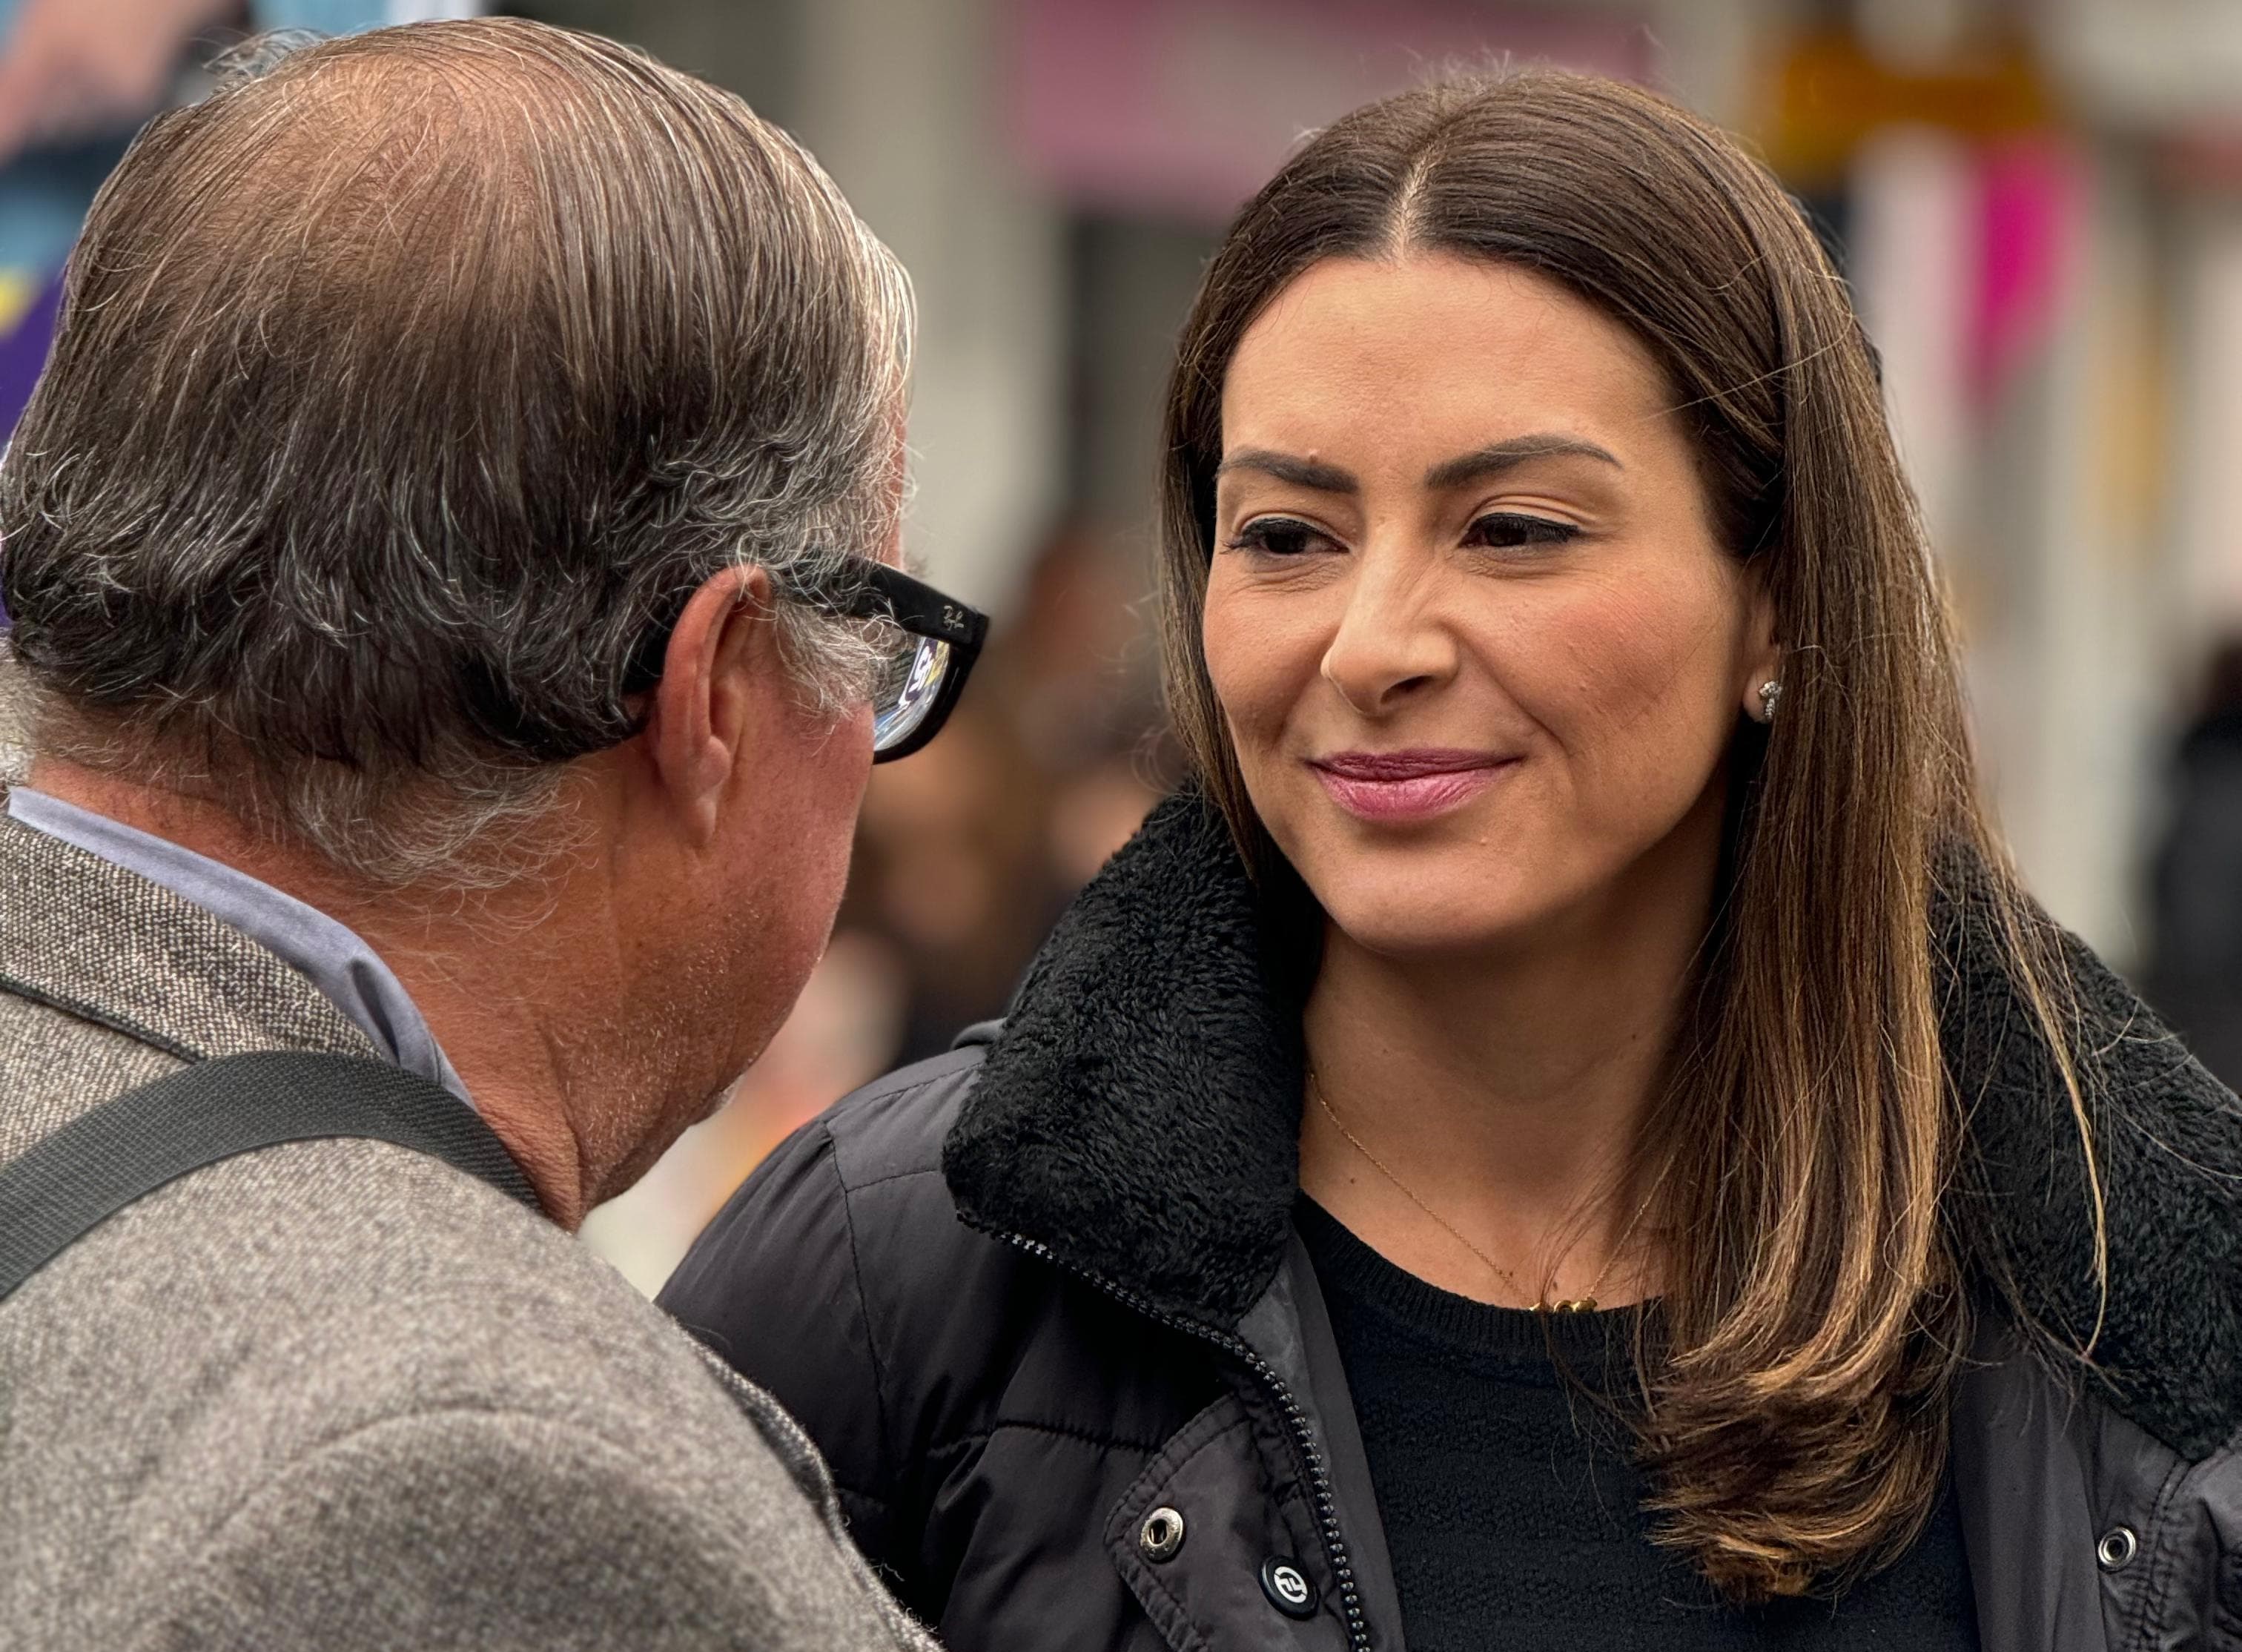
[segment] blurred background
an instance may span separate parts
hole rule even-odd
[[[2242,8],[2227,0],[0,0],[0,433],[44,359],[59,267],[89,194],[139,118],[196,93],[212,49],[252,28],[344,28],[494,8],[601,31],[734,88],[806,141],[916,279],[923,323],[911,430],[918,484],[910,535],[931,578],[997,616],[990,653],[950,732],[922,755],[876,774],[840,931],[792,1021],[726,1108],[587,1226],[587,1238],[649,1291],[762,1152],[846,1090],[997,1013],[1057,911],[1138,821],[1174,770],[1160,736],[1147,609],[1155,420],[1172,338],[1223,223],[1304,132],[1356,104],[1456,66],[1553,60],[1656,85],[1746,137],[1807,206],[1845,270],[1884,362],[1892,413],[1963,618],[1977,730],[1995,807],[2031,883],[2056,915],[2140,981],[2230,1083],[2242,1081]]]

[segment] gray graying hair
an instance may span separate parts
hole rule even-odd
[[[261,831],[293,837],[375,885],[487,881],[557,821],[568,762],[629,738],[639,724],[623,686],[634,646],[714,573],[751,563],[792,584],[891,545],[901,506],[899,424],[913,319],[907,279],[809,156],[735,97],[611,43],[512,19],[397,27],[310,46],[236,72],[205,102],[152,122],[102,191],[71,262],[53,359],[0,467],[0,584],[39,751],[220,796]],[[877,649],[864,628],[782,600],[771,615],[809,702],[834,715],[865,694]]]

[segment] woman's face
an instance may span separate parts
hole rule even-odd
[[[1723,758],[1738,722],[1775,663],[1766,608],[1744,569],[1715,539],[1690,445],[1661,371],[1627,330],[1543,277],[1508,265],[1435,253],[1391,263],[1334,259],[1312,267],[1276,299],[1240,342],[1224,386],[1215,547],[1202,624],[1207,662],[1257,813],[1339,930],[1365,948],[1396,954],[1480,950],[1608,919],[1675,886],[1708,890],[1722,816]]]

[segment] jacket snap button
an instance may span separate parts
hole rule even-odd
[[[1316,1589],[1297,1561],[1288,1557],[1272,1555],[1264,1561],[1259,1578],[1266,1598],[1281,1612],[1293,1618],[1305,1619],[1313,1615],[1319,1604]]]
[[[2104,1534],[2098,1544],[2096,1552],[2098,1563],[2104,1570],[2116,1571],[2124,1568],[2135,1558],[2138,1548],[2138,1541],[2134,1530],[2120,1524]]]
[[[1138,1535],[1139,1548],[1148,1561],[1157,1563],[1172,1559],[1183,1545],[1185,1529],[1184,1518],[1177,1509],[1164,1506],[1151,1511],[1141,1524]]]

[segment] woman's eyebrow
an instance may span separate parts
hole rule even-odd
[[[1281,480],[1316,491],[1350,494],[1359,491],[1359,484],[1353,473],[1325,462],[1262,448],[1243,448],[1225,457],[1216,471],[1217,476],[1241,469],[1257,470]]]
[[[1553,457],[1586,457],[1623,470],[1623,463],[1604,447],[1579,438],[1546,433],[1507,439],[1443,462],[1426,473],[1425,487],[1440,491],[1479,481],[1531,460]],[[1320,492],[1351,494],[1360,490],[1353,473],[1324,461],[1263,448],[1243,448],[1225,456],[1217,469],[1217,476],[1239,470],[1256,470],[1282,481]]]
[[[1554,433],[1535,433],[1508,439],[1440,464],[1426,473],[1424,484],[1428,489],[1445,490],[1486,480],[1530,460],[1553,457],[1578,457],[1592,459],[1624,470],[1622,462],[1606,448],[1585,440]]]

